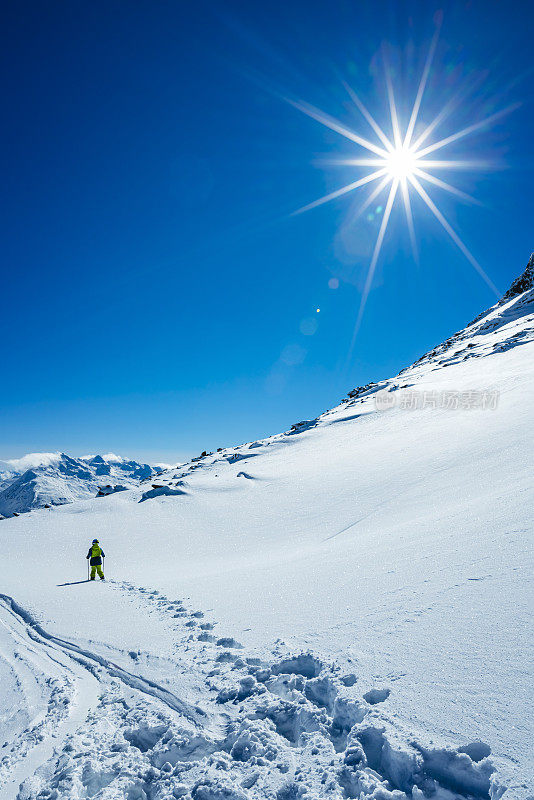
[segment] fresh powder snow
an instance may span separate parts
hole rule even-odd
[[[485,799],[524,800],[534,797],[534,696],[532,686],[532,524],[534,457],[534,294],[531,257],[528,268],[499,303],[395,377],[354,390],[335,408],[264,440],[218,451],[145,479],[136,487],[0,521],[4,570],[0,600],[0,744],[0,799],[203,800]],[[85,555],[94,536],[105,550],[106,582],[87,582]]]

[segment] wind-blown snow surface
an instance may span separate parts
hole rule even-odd
[[[396,378],[372,386],[318,418],[263,441],[225,450],[170,471],[134,490],[6,520],[0,526],[4,570],[0,603],[0,681],[5,700],[0,726],[1,753],[0,798],[13,798],[25,777],[19,798],[126,798],[130,800],[261,800],[372,798],[378,800],[534,797],[532,655],[532,579],[534,290],[529,288],[495,307]],[[107,555],[106,584],[83,583],[87,545],[97,534]]]
[[[157,471],[154,467],[125,459],[111,453],[101,456],[86,456],[79,458],[74,458],[62,453],[32,453],[21,458],[0,462],[0,515],[5,516],[26,512],[32,509],[69,503],[83,498],[94,497],[102,487],[102,493],[107,494],[137,485],[139,481],[152,475]]]

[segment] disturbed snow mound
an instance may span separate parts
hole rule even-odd
[[[139,502],[141,502],[158,497],[169,496],[174,496],[185,495],[186,492],[178,488],[172,488],[166,485],[159,485],[153,484],[151,489],[143,493]],[[176,486],[182,485],[182,482],[176,482]]]
[[[84,726],[68,734],[45,765],[23,783],[18,797],[22,800],[70,800],[94,796],[135,800],[266,800],[345,800],[350,797],[368,800],[465,800],[475,798],[498,800],[506,790],[496,779],[488,745],[477,740],[457,748],[429,747],[413,738],[408,741],[378,706],[386,701],[391,691],[379,686],[362,695],[355,674],[344,675],[336,664],[327,665],[310,652],[286,656],[270,662],[247,657],[238,642],[228,636],[217,639],[206,632],[214,623],[198,623],[203,613],[187,611],[183,603],[123,582],[112,587],[175,621],[187,635],[190,671],[205,685],[203,708],[190,705],[162,686],[140,676],[136,667],[142,653],[131,651],[132,672],[91,651],[50,635],[11,598],[0,594],[0,615],[22,640],[29,633],[34,662],[40,650],[52,650],[59,659],[67,660],[98,678],[98,690]],[[46,717],[9,746],[0,765],[0,781],[51,725],[59,731],[76,693],[72,681],[54,679]]]
[[[101,494],[109,494],[122,488],[131,488],[138,485],[139,481],[154,475],[154,468],[149,465],[123,459],[113,454],[105,456],[88,456],[80,458],[74,458],[62,453],[38,453],[9,461],[0,462],[0,514],[7,516],[49,506],[60,505],[76,500],[95,496],[105,483],[107,488]],[[117,483],[110,484],[110,479]]]

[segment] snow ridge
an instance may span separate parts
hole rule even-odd
[[[451,365],[470,358],[491,355],[534,340],[534,294],[533,285],[534,257],[533,253],[525,270],[500,300],[492,307],[479,315],[463,329],[420,357],[414,364],[401,370],[400,375],[411,374],[420,371],[420,367],[436,369]]]
[[[233,463],[244,458],[253,458],[248,450],[264,447],[284,439],[289,436],[304,434],[319,425],[328,424],[349,406],[362,405],[368,410],[368,401],[379,393],[399,393],[417,386],[420,381],[426,379],[430,373],[467,362],[471,360],[503,353],[534,341],[534,252],[525,270],[513,283],[509,291],[494,306],[483,312],[464,328],[427,352],[411,365],[404,368],[393,378],[371,383],[352,389],[339,405],[326,411],[315,419],[299,421],[286,432],[235,447],[221,448],[215,453],[205,452],[185,463],[165,470],[158,476],[159,483],[144,495],[143,500],[167,494],[179,494],[184,492],[173,492],[169,487],[182,485],[179,481],[198,469],[222,461]]]
[[[534,287],[534,253],[532,253],[526,268],[522,274],[514,281],[509,289],[504,296],[502,302],[510,299]]]

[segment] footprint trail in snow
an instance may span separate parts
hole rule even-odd
[[[388,686],[378,686],[362,695],[356,673],[343,673],[339,666],[324,664],[314,653],[276,654],[270,661],[248,656],[241,644],[231,636],[217,636],[215,623],[206,619],[202,611],[187,609],[185,603],[130,584],[110,582],[111,589],[126,594],[173,629],[176,637],[176,661],[133,650],[107,658],[88,648],[51,635],[11,598],[0,595],[0,619],[25,658],[23,668],[49,677],[50,689],[46,713],[24,732],[24,736],[4,746],[0,763],[0,798],[23,800],[122,800],[264,800],[316,800],[358,798],[373,800],[500,798],[506,787],[499,785],[487,745],[476,741],[457,749],[427,747],[397,729],[387,713]],[[180,685],[186,697],[175,693],[172,676],[188,673]],[[151,676],[158,669],[159,682]]]

